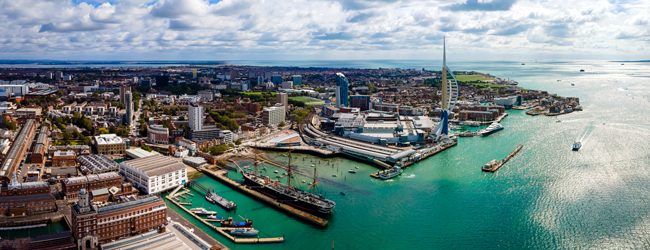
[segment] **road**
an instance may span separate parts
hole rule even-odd
[[[135,136],[139,136],[139,121],[142,108],[142,99],[140,99],[138,107],[138,110],[134,111],[134,115],[136,119],[135,118],[133,122],[130,126],[130,135]]]

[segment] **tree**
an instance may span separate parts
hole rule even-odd
[[[183,116],[179,116],[178,121],[185,121],[185,117]]]
[[[237,145],[241,145],[242,143],[241,139],[237,139],[235,143]]]
[[[9,119],[8,119],[4,116],[2,116],[2,122],[6,128],[10,130],[15,131],[17,127],[17,124],[13,121]]]
[[[279,127],[283,127],[287,125],[286,124],[284,121],[281,121],[279,125]]]
[[[153,151],[152,150],[149,146],[145,145],[144,145],[140,147],[142,148],[141,149],[145,150],[149,152]]]
[[[235,145],[233,143],[229,143],[231,144],[228,144],[229,149],[230,147],[234,147]]]
[[[99,134],[107,134],[110,132],[105,128],[101,128],[98,130]]]

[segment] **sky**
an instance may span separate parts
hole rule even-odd
[[[446,37],[448,57],[460,60],[506,60],[559,59],[650,60],[650,1],[610,1],[558,0],[534,1],[510,0],[451,0],[447,1],[399,0],[112,0],[0,0],[0,59],[101,60],[377,60],[385,59],[441,60],[443,37]]]

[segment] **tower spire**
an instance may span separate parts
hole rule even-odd
[[[447,66],[446,65],[446,37],[443,37],[443,67]]]

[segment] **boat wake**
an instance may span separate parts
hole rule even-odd
[[[588,142],[592,135],[595,128],[593,125],[593,121],[589,126],[587,126],[584,132],[579,135],[576,139],[576,141],[581,142],[583,148],[584,148],[587,142]]]
[[[393,179],[389,179],[387,180],[383,180],[386,182],[393,182]]]
[[[406,178],[414,178],[417,176],[414,174],[410,174],[410,175],[403,177]]]

